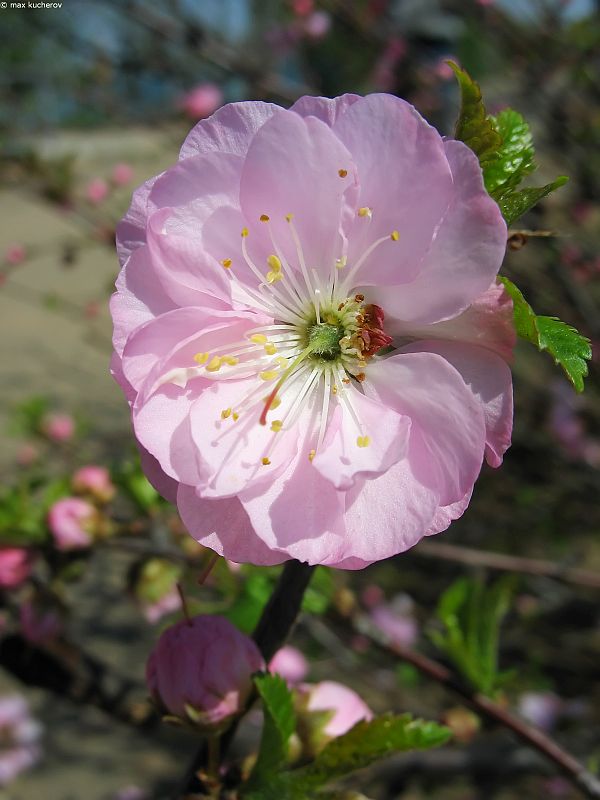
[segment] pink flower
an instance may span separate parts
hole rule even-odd
[[[202,615],[171,626],[163,632],[148,660],[146,670],[146,681],[150,692],[160,707],[170,714],[192,722],[203,728],[217,728],[241,710],[251,690],[253,673],[265,668],[264,663],[256,644],[223,617]]]
[[[24,262],[26,255],[26,251],[23,245],[16,243],[9,245],[5,252],[4,258],[4,262],[12,266],[16,266]]]
[[[130,403],[147,476],[167,498],[176,502],[184,524],[200,543],[237,562],[276,564],[291,558],[354,570],[396,554],[449,526],[466,508],[484,459],[497,468],[511,440],[512,384],[508,364],[514,343],[511,302],[495,279],[506,247],[506,227],[496,203],[485,192],[477,159],[462,142],[442,139],[409,104],[391,95],[302,98],[290,110],[255,102],[228,105],[195,127],[182,147],[180,163],[138,189],[116,236],[123,267],[112,302],[115,353],[113,371]]]
[[[91,529],[96,517],[96,510],[90,503],[80,498],[68,497],[57,501],[50,507],[48,514],[48,525],[53,535],[56,548],[65,551],[90,547],[92,542]]]
[[[23,548],[13,547],[0,548],[0,588],[7,589],[12,589],[17,587],[23,583],[30,575],[33,561],[30,551]]]
[[[74,491],[80,493],[88,494],[101,503],[109,502],[113,497],[116,490],[114,485],[111,480],[109,471],[105,467],[94,465],[88,465],[78,469],[73,475],[71,480],[71,484]]]
[[[167,615],[181,609],[181,599],[176,587],[173,587],[156,600],[154,601],[142,603],[142,611],[145,618],[150,624],[155,624]]]
[[[193,120],[202,119],[209,116],[221,106],[223,101],[223,96],[221,90],[217,85],[210,83],[205,83],[195,87],[185,94],[180,103],[181,107],[186,115]]]
[[[308,16],[304,21],[303,28],[305,35],[314,40],[318,40],[324,38],[330,30],[331,24],[331,17],[327,12],[321,11],[315,11]]]
[[[37,462],[40,456],[38,448],[32,442],[26,442],[19,446],[16,456],[17,463],[21,466],[27,467]]]
[[[70,415],[61,413],[50,413],[45,416],[41,423],[41,430],[51,440],[57,442],[66,442],[72,439],[75,433],[75,423],[73,419]]]
[[[108,197],[110,188],[107,182],[101,178],[94,178],[86,185],[85,193],[87,200],[94,205],[99,205]]]
[[[314,11],[314,0],[292,0],[292,7],[293,13],[297,16],[302,17],[307,16]]]
[[[273,657],[268,666],[269,672],[281,675],[289,685],[297,684],[304,680],[308,672],[308,662],[302,653],[296,648],[287,644],[279,650]]]
[[[123,186],[127,185],[132,181],[134,173],[133,169],[128,163],[118,163],[113,168],[111,176],[112,182],[117,186]]]
[[[412,614],[412,601],[406,596],[399,595],[389,605],[383,604],[376,606],[371,612],[371,621],[387,638],[393,644],[409,648],[414,645],[418,637],[418,625]]]
[[[53,640],[62,633],[63,627],[62,619],[57,611],[53,609],[45,609],[32,601],[28,601],[21,604],[20,611],[20,621],[22,636],[33,645],[43,645]]]
[[[308,695],[307,711],[333,711],[332,716],[324,727],[323,731],[327,736],[336,737],[345,733],[361,720],[369,720],[373,718],[373,713],[360,697],[351,689],[339,683],[331,681],[324,681],[314,685],[306,684],[301,687],[302,692]]]
[[[553,730],[564,705],[562,700],[554,694],[550,692],[525,692],[520,696],[518,707],[519,712],[525,719],[543,730],[548,731]]]
[[[26,702],[23,697],[15,695],[0,697],[0,786],[4,786],[12,781],[17,775],[33,766],[40,758],[39,740],[41,733],[41,726],[31,716]]]

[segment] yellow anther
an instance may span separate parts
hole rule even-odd
[[[289,213],[285,215],[285,218],[288,223],[292,221],[293,217],[293,214]]]
[[[284,357],[283,356],[279,356],[276,360],[276,361],[282,369],[283,368],[287,367],[288,364],[288,360]]]
[[[276,370],[266,370],[259,373],[259,376],[262,380],[267,381],[273,380],[274,378],[279,377],[279,372]]]
[[[335,265],[337,269],[343,269],[347,264],[347,257],[345,256],[340,258],[339,258],[335,260]]]
[[[367,436],[358,436],[357,439],[357,443],[358,447],[364,448],[370,445],[370,438]]]
[[[226,419],[230,416],[232,412],[232,408],[228,408],[221,411],[221,419],[225,420]]]
[[[265,352],[269,355],[274,355],[277,351],[276,345],[272,343],[266,343],[264,347]]]
[[[371,208],[369,207],[362,207],[358,209],[358,216],[363,218],[366,217],[371,218],[373,213]]]
[[[269,271],[266,276],[266,279],[269,284],[272,284],[278,281],[282,280],[283,276],[280,272]]]
[[[232,413],[232,418],[235,423],[239,418],[239,413],[235,412]]]
[[[262,214],[259,218],[260,221],[263,222],[268,222],[270,221],[270,217],[268,215],[264,214]]]
[[[332,392],[333,394],[337,394],[338,390],[337,385],[334,384],[332,387]]]
[[[400,237],[399,231],[395,230],[391,233],[390,237],[392,241],[398,241]]]
[[[280,420],[273,420],[271,424],[271,430],[274,432],[279,432],[282,428],[283,422]]]
[[[194,361],[201,365],[206,363],[207,362],[209,357],[209,353],[207,352],[203,352],[205,353],[198,353],[194,355]]]
[[[277,396],[271,401],[270,410],[273,410],[279,407],[281,403],[281,401]],[[263,402],[267,402],[269,399],[268,395],[267,397],[263,398]]]
[[[242,239],[248,236],[249,234],[248,228],[246,227],[244,227],[241,232]]]
[[[282,270],[282,265],[280,259],[276,255],[272,254],[267,259],[267,263],[271,268],[272,272],[278,273]]]
[[[270,465],[271,463],[270,459],[266,457],[263,457],[261,460],[262,464],[266,466],[266,465]]]
[[[344,178],[346,177],[348,173],[346,169],[339,169],[338,172],[338,174],[340,178]]]
[[[316,454],[316,451],[313,449],[311,449],[308,455],[308,458],[310,462],[312,462]]]
[[[220,262],[225,269],[230,269],[232,265],[232,260],[229,258],[225,258],[227,259],[224,259]]]
[[[267,342],[267,336],[263,334],[257,333],[255,334],[254,334],[249,337],[252,342],[259,344],[263,344]]]
[[[215,355],[211,360],[206,366],[206,370],[211,372],[215,372],[219,370],[221,366],[222,362],[221,358]]]
[[[233,366],[237,365],[239,362],[239,358],[229,355],[224,355],[226,356],[222,356],[222,362],[228,365]]]

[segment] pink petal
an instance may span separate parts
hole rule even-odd
[[[172,503],[176,503],[179,483],[167,475],[162,469],[158,461],[137,441],[142,467],[144,473],[151,484],[162,497]]]
[[[486,437],[484,419],[481,404],[464,382],[458,371],[439,355],[431,353],[402,353],[370,364],[368,379],[364,385],[366,393],[412,419],[409,458],[414,476],[437,495],[437,505],[448,505],[461,499],[473,485],[481,468]]]
[[[257,101],[250,101],[224,105],[209,118],[201,121],[194,127],[185,140],[180,153],[180,160],[189,158],[202,153],[215,152],[229,153],[244,156],[255,133],[272,116],[282,110],[278,105]]]
[[[425,533],[425,536],[433,535],[445,530],[450,526],[451,522],[460,517],[464,512],[468,506],[472,495],[472,490],[469,490],[462,499],[452,504],[446,506],[442,506],[437,509],[428,529]]]
[[[348,268],[357,262],[370,245],[381,237],[388,237],[396,229],[400,235],[399,241],[386,240],[378,246],[359,271],[352,285],[404,284],[414,278],[429,247],[436,227],[446,210],[452,196],[452,178],[441,137],[408,103],[390,95],[372,94],[356,102],[339,117],[333,129],[351,153],[357,167],[360,193],[357,206],[372,208],[373,218],[355,216],[345,231],[349,239]]]
[[[146,240],[145,234],[148,211],[148,198],[153,185],[161,177],[158,175],[145,182],[133,192],[131,204],[126,214],[118,224],[116,230],[116,243],[119,260],[122,266],[132,252],[142,246]]]
[[[415,279],[399,287],[380,287],[369,292],[369,298],[384,307],[387,319],[395,318],[407,322],[426,324],[454,317],[466,308],[491,285],[500,267],[506,250],[506,226],[497,203],[486,193],[477,157],[463,142],[449,140],[444,144],[454,183],[450,203]]]
[[[510,369],[504,360],[494,353],[477,345],[431,340],[417,342],[403,349],[402,352],[431,352],[439,354],[455,367],[482,405],[486,429],[486,460],[493,467],[501,466],[503,454],[511,444],[513,413],[512,378]]]
[[[333,127],[340,116],[344,114],[348,108],[356,102],[361,99],[361,95],[351,94],[345,94],[335,98],[331,98],[307,96],[303,96],[292,105],[290,109],[303,117],[313,116],[326,123],[329,127]]]
[[[272,550],[257,536],[243,507],[238,498],[205,500],[198,497],[193,487],[180,484],[177,495],[178,510],[185,526],[190,533],[200,544],[237,563],[249,563],[267,566],[281,563],[287,559],[286,554]]]
[[[349,490],[359,477],[373,477],[385,471],[406,455],[409,440],[410,420],[364,395],[355,389],[348,387],[345,392],[362,427],[358,429],[355,419],[344,402],[338,403],[329,421],[323,444],[313,460],[313,467],[334,485],[336,489]],[[367,447],[358,446],[357,438],[366,434],[370,441]]]
[[[341,255],[340,227],[346,194],[353,195],[353,166],[351,156],[325,123],[313,117],[303,118],[292,112],[281,112],[268,121],[258,132],[251,144],[242,175],[240,191],[241,206],[250,228],[250,238],[261,235],[266,239],[265,225],[258,220],[263,215],[267,215],[275,238],[291,265],[299,269],[299,261],[286,215],[291,214],[301,243],[308,270],[316,269],[329,278],[335,259]],[[342,179],[338,173],[341,168],[347,170],[348,175]]]

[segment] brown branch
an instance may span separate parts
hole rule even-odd
[[[487,697],[463,684],[448,668],[422,654],[389,641],[383,634],[379,634],[367,620],[356,618],[353,629],[368,637],[382,651],[393,654],[414,667],[420,672],[461,697],[470,707],[483,717],[509,730],[526,744],[536,750],[548,759],[587,797],[596,800],[600,799],[600,780],[585,768],[583,764],[545,733],[527,723]]]
[[[558,579],[566,582],[597,589],[600,588],[600,574],[596,572],[579,568],[566,566],[549,560],[521,557],[500,553],[484,551],[460,545],[455,545],[442,542],[423,541],[410,552],[417,556],[424,556],[474,566],[486,567],[494,570],[507,571]]]

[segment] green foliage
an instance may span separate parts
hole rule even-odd
[[[288,755],[288,744],[296,726],[296,718],[293,702],[293,697],[285,681],[281,676],[264,673],[255,676],[255,686],[263,701],[264,717],[264,723],[258,757],[248,784],[250,789],[273,782],[280,768],[286,763]]]
[[[4,488],[0,493],[0,544],[24,546],[43,543],[48,537],[46,522],[47,513],[51,505],[57,500],[69,494],[69,482],[65,477],[50,482],[44,485],[37,479],[15,486]]]
[[[461,106],[455,130],[455,137],[468,145],[478,157],[483,172],[486,189],[498,203],[506,223],[510,225],[548,194],[566,183],[567,179],[564,175],[544,186],[520,190],[516,189],[524,177],[535,170],[533,141],[528,125],[519,113],[511,109],[504,110],[495,117],[487,115],[480,88],[468,73],[452,62],[448,62],[455,74],[459,84],[461,95]]]
[[[335,584],[332,576],[332,572],[327,567],[319,566],[313,573],[310,583],[304,595],[302,606],[302,610],[308,613],[319,615],[323,614],[329,606],[335,590]]]
[[[535,345],[540,351],[545,350],[551,355],[557,365],[561,366],[575,389],[581,393],[584,388],[584,378],[589,373],[586,361],[591,358],[592,352],[589,340],[572,327],[554,317],[537,316],[518,288],[507,278],[502,277],[501,280],[513,301],[513,317],[516,331],[518,335]]]
[[[477,689],[486,694],[493,694],[506,680],[509,674],[498,672],[498,654],[500,625],[508,610],[512,589],[513,576],[505,576],[487,589],[481,581],[464,578],[458,580],[447,589],[440,599],[436,615],[444,630],[431,630],[430,635],[435,645],[448,656],[462,675]]]
[[[122,466],[118,474],[114,475],[115,480],[140,510],[145,513],[152,512],[161,502],[161,498],[159,494],[149,482],[142,471],[139,457],[133,459],[125,462]]]
[[[47,398],[42,396],[34,396],[24,401],[16,406],[11,417],[9,425],[9,431],[13,434],[18,435],[31,436],[39,434],[43,418],[49,410],[49,402]]]
[[[269,598],[275,582],[275,574],[270,571],[251,567],[247,572],[241,592],[227,611],[225,615],[233,624],[245,633],[250,633],[254,629]]]

